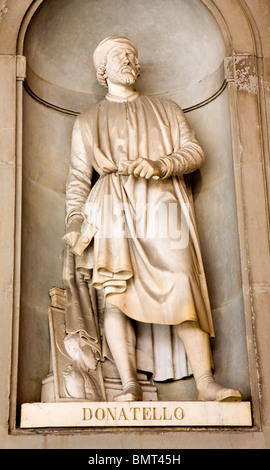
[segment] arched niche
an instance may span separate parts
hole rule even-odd
[[[212,342],[217,379],[226,386],[232,384],[240,389],[245,399],[250,399],[244,312],[236,202],[229,99],[224,72],[224,61],[227,48],[219,27],[209,9],[199,0],[150,0],[133,2],[129,0],[102,0],[98,2],[86,0],[47,0],[42,3],[29,24],[25,37],[23,53],[27,59],[27,89],[24,93],[23,139],[22,234],[22,250],[18,403],[40,400],[41,379],[49,372],[49,339],[47,311],[49,304],[48,290],[53,286],[62,286],[62,271],[65,185],[72,127],[76,114],[103,98],[106,91],[96,83],[92,61],[93,51],[100,40],[111,34],[128,35],[138,46],[142,72],[137,88],[143,93],[167,96],[181,105],[205,150],[207,163],[191,177],[198,225],[217,339]],[[160,387],[160,397],[166,399],[188,399],[194,397],[194,379],[189,379]]]

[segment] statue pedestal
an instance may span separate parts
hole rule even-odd
[[[21,414],[21,428],[84,427],[143,427],[147,426],[156,427],[187,427],[222,426],[227,427],[252,426],[250,402],[190,402],[186,401],[178,402],[121,402],[78,402],[40,403],[27,403],[22,405]]]
[[[66,392],[65,381],[65,373],[70,369],[71,358],[65,349],[64,342],[65,334],[65,292],[61,289],[55,288],[50,291],[52,303],[49,313],[52,359],[52,372],[42,381],[41,403],[23,403],[21,410],[21,428],[65,428],[126,427],[210,427],[214,426],[235,427],[252,426],[251,406],[249,402],[221,402],[181,401],[158,401],[157,390],[154,384],[149,381],[146,374],[138,372],[138,380],[143,390],[143,401],[137,402],[115,402],[113,398],[122,391],[121,379],[116,374],[110,363],[105,364],[99,363],[96,369],[89,371],[89,377],[99,392],[94,396],[85,394],[72,396]]]

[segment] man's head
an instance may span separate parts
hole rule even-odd
[[[107,87],[107,79],[114,83],[126,85],[130,85],[134,84],[140,72],[140,64],[138,58],[137,48],[128,38],[120,36],[111,36],[100,42],[95,51],[93,57],[94,63],[97,73],[97,79],[101,85]]]

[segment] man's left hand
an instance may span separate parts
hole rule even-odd
[[[166,168],[163,162],[158,160],[156,161],[140,157],[133,161],[126,161],[121,162],[121,170],[118,171],[119,174],[128,175],[134,175],[135,177],[139,177],[147,179],[153,178],[158,180],[166,172]]]

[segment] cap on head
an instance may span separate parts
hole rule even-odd
[[[110,36],[101,41],[97,47],[93,55],[93,59],[95,68],[98,69],[99,66],[104,59],[112,48],[120,46],[127,46],[131,47],[134,51],[136,57],[138,56],[138,52],[136,47],[128,38],[120,36]]]

